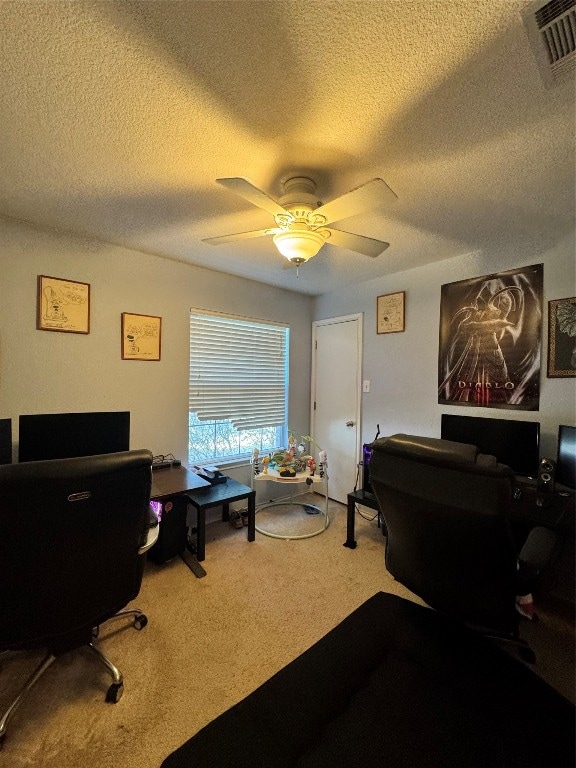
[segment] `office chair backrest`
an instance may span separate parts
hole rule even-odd
[[[142,561],[137,551],[147,536],[152,454],[145,449],[119,453],[0,466],[0,648],[58,644],[58,637],[65,643],[77,632],[82,634],[122,608],[138,594],[142,575]]]
[[[481,455],[476,447],[443,440],[399,434],[374,442],[370,468],[372,485],[387,529],[386,567],[394,577],[434,608],[474,625],[503,632],[514,632],[518,624],[514,605],[516,577],[516,551],[508,524],[506,510],[511,498],[514,476],[508,467],[496,463],[495,458]]]

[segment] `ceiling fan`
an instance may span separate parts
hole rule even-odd
[[[383,203],[396,199],[396,195],[381,178],[375,178],[325,204],[317,202],[315,181],[307,177],[295,176],[283,181],[283,195],[278,202],[256,187],[246,178],[240,177],[217,179],[218,183],[274,216],[275,227],[205,239],[206,244],[219,245],[235,241],[271,235],[278,250],[295,266],[301,265],[317,254],[326,242],[372,257],[377,257],[388,247],[389,243],[327,226],[333,222],[370,210]]]

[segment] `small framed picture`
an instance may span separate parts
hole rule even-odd
[[[161,317],[130,313],[122,313],[121,348],[123,360],[159,361],[161,356]]]
[[[86,334],[90,333],[90,284],[43,275],[39,275],[37,279],[37,329],[42,330]]]
[[[377,297],[377,334],[383,334],[388,333],[401,332],[405,330],[405,291],[382,295]]]
[[[548,348],[548,360],[547,377],[576,377],[576,297],[549,301]]]

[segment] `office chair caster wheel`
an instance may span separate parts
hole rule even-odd
[[[134,620],[133,625],[137,630],[141,630],[142,629],[147,625],[148,621],[147,616],[143,614],[139,614],[141,615],[136,616]]]
[[[105,698],[106,702],[113,703],[117,703],[122,696],[123,692],[123,683],[113,683],[109,687]]]

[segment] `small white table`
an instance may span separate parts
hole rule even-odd
[[[269,531],[258,525],[258,518],[256,517],[256,530],[260,533],[269,537],[285,539],[304,539],[320,534],[328,528],[330,522],[328,512],[328,468],[326,462],[323,469],[323,477],[320,477],[318,470],[311,476],[309,470],[297,473],[294,477],[282,477],[277,469],[268,468],[267,473],[262,472],[252,476],[252,489],[259,482],[265,481],[282,484],[288,486],[300,486],[299,490],[279,498],[274,501],[265,502],[256,506],[256,515],[259,511],[276,506],[293,505],[302,507],[304,513],[318,515],[319,517],[320,525],[312,531],[303,534],[277,533]],[[298,497],[317,490],[324,495],[323,509],[313,504],[294,500]]]

